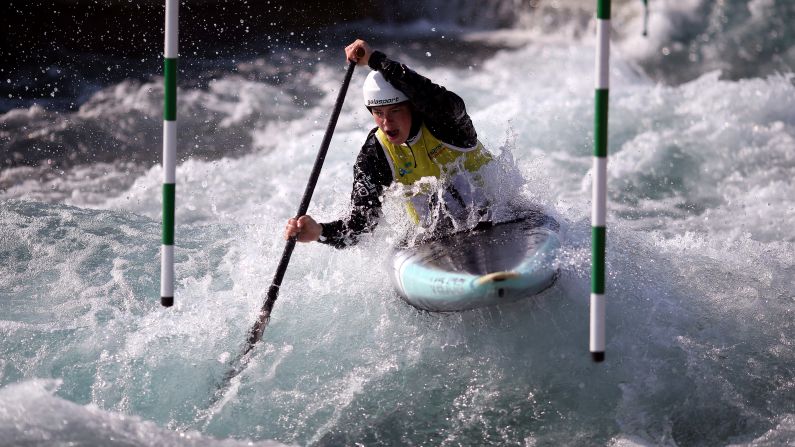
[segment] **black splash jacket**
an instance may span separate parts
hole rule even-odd
[[[477,135],[462,99],[454,93],[418,74],[405,65],[387,58],[385,54],[379,51],[374,51],[369,60],[370,68],[381,72],[387,81],[395,87],[405,93],[413,107],[412,138],[423,123],[440,140],[451,145],[466,148],[478,145]],[[351,211],[347,218],[321,224],[323,229],[319,241],[340,248],[355,244],[360,234],[374,230],[380,216],[381,196],[385,188],[391,185],[394,179],[394,175],[385,154],[375,134],[377,127],[370,131],[354,165],[354,178],[351,196]]]

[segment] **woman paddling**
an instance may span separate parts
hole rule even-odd
[[[355,162],[350,214],[346,218],[320,224],[307,215],[289,219],[284,233],[285,239],[296,236],[299,242],[317,241],[340,248],[355,244],[361,234],[372,230],[377,224],[382,203],[380,198],[385,188],[395,183],[411,186],[422,178],[431,177],[444,179],[445,189],[439,193],[415,191],[406,204],[407,212],[414,222],[425,227],[435,226],[442,215],[447,219],[465,216],[475,207],[481,219],[485,219],[487,214],[484,196],[478,187],[473,187],[471,176],[460,174],[473,173],[493,159],[480,142],[462,99],[454,93],[418,74],[405,65],[387,58],[383,52],[375,51],[363,40],[359,39],[345,48],[347,59],[361,65],[367,65],[373,70],[366,78],[363,87],[365,105],[371,113],[377,127],[371,130]]]

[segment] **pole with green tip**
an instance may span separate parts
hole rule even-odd
[[[176,111],[176,88],[178,49],[178,0],[166,0],[165,7],[164,83],[164,116],[163,139],[163,178],[162,201],[162,235],[161,258],[161,304],[166,307],[172,306],[174,301],[174,248],[175,182],[177,134]]]
[[[605,270],[606,224],[607,164],[608,138],[609,59],[610,11],[610,0],[598,0],[597,4],[595,92],[595,135],[593,165],[592,212],[592,247],[590,313],[590,351],[594,362],[603,362],[605,355]]]

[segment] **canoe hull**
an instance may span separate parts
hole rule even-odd
[[[392,257],[392,279],[398,293],[410,304],[418,308],[431,311],[458,311],[515,301],[535,295],[553,285],[557,277],[555,258],[560,245],[557,222],[550,217],[537,212],[519,221],[498,224],[450,236],[413,247],[395,250]]]

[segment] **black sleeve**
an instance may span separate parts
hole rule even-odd
[[[477,135],[473,124],[466,110],[464,102],[458,95],[433,82],[427,78],[413,71],[405,65],[387,58],[385,54],[379,51],[374,51],[371,55],[368,63],[371,68],[382,73],[386,80],[399,90],[405,93],[414,107],[422,116],[426,125],[433,134],[446,143],[463,148],[469,148],[477,145]]]
[[[351,196],[351,210],[348,218],[321,224],[323,229],[319,242],[331,245],[337,248],[343,248],[357,243],[360,234],[374,230],[380,216],[381,202],[380,198],[385,188],[391,184],[392,180],[391,169],[378,142],[373,129],[370,133],[354,165],[354,178]]]

